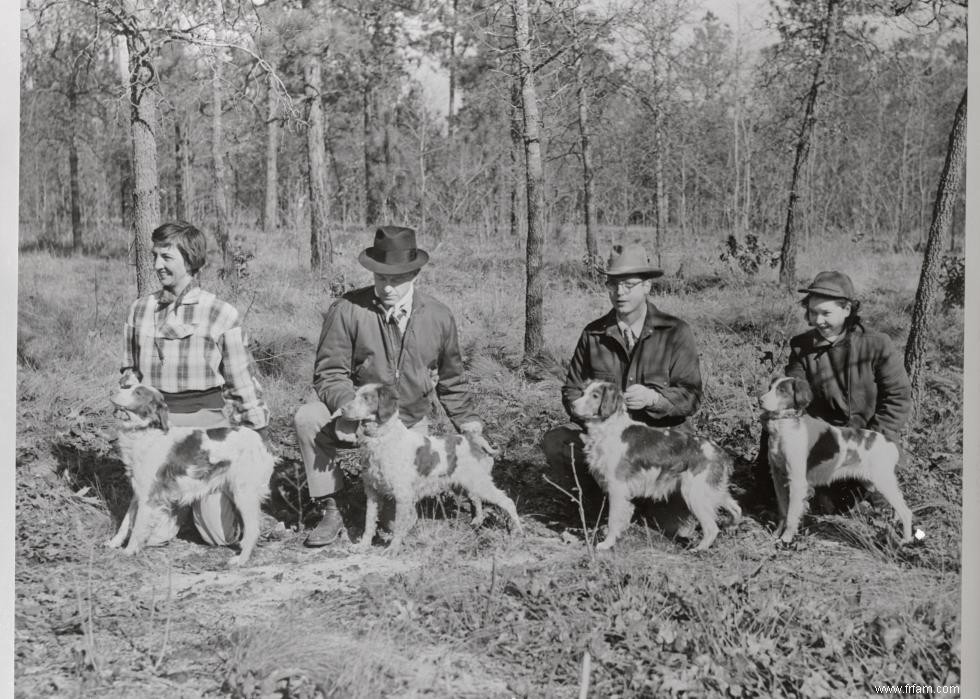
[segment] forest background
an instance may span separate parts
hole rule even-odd
[[[298,598],[340,617],[303,574],[334,574],[345,562],[307,560],[271,542],[254,581],[275,579],[291,596],[256,600],[251,619],[209,620],[205,657],[173,650],[172,642],[193,642],[205,615],[244,580],[222,573],[212,587],[193,575],[220,567],[220,556],[181,541],[134,564],[94,549],[125,497],[104,399],[114,375],[120,307],[154,282],[144,267],[148,233],[159,220],[188,217],[210,233],[214,248],[204,282],[247,313],[280,451],[281,514],[298,530],[304,519],[287,419],[306,385],[319,312],[330,297],[365,281],[353,260],[374,223],[396,221],[416,226],[435,259],[424,281],[460,315],[468,365],[505,456],[497,468],[529,516],[546,525],[524,546],[484,535],[472,541],[450,518],[424,522],[413,554],[423,569],[448,563],[446,550],[458,551],[460,571],[436,589],[421,584],[420,571],[398,569],[382,596],[370,576],[344,578],[342,588],[381,606],[356,638],[321,638],[325,646],[376,648],[364,661],[405,691],[433,679],[445,690],[473,687],[472,660],[488,667],[486,694],[574,690],[585,649],[596,658],[596,687],[671,692],[799,691],[840,696],[897,674],[938,684],[959,680],[960,509],[964,211],[963,184],[937,198],[966,81],[965,18],[959,3],[783,2],[765,6],[767,42],[689,2],[618,3],[391,3],[110,3],[69,0],[27,6],[21,17],[17,466],[18,674],[25,692],[211,690],[210,680],[246,695],[251,680],[296,693],[307,681],[343,694],[364,678],[328,653],[284,677],[283,629],[311,622],[293,606]],[[672,543],[638,535],[622,557],[604,561],[556,546],[549,532],[577,524],[548,509],[547,489],[531,482],[538,430],[561,419],[554,395],[580,324],[604,309],[594,267],[613,240],[641,239],[668,272],[656,301],[699,327],[709,388],[698,426],[740,455],[751,457],[758,431],[749,399],[783,358],[786,337],[801,323],[789,287],[825,267],[845,267],[864,290],[869,317],[905,348],[932,240],[934,293],[919,367],[919,409],[907,439],[917,468],[903,480],[932,545],[902,552],[878,520],[818,520],[814,543],[773,557],[763,528],[751,522],[732,533],[736,545],[658,581],[678,560]],[[790,610],[763,603],[785,586],[796,594],[814,583],[799,570],[826,569],[825,602],[857,590],[857,600],[825,619],[819,604],[794,611],[794,628],[775,632]],[[426,656],[421,674],[378,636],[397,617],[386,638],[457,650],[448,669]],[[447,80],[446,106],[433,108],[413,77],[423,56]],[[491,554],[501,565],[488,589],[471,563]],[[642,629],[626,612],[629,602],[663,610]],[[135,601],[123,620],[111,608],[116,596]],[[885,590],[874,579],[882,569],[903,583]],[[544,653],[546,668],[521,664],[531,650]],[[820,636],[828,624],[846,639],[840,647]],[[548,555],[531,565],[519,550],[537,548]],[[692,614],[705,622],[696,632],[679,631]],[[612,626],[595,636],[596,618]],[[654,652],[662,667],[643,666]]]

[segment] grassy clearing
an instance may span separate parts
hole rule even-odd
[[[521,369],[523,264],[519,244],[509,239],[445,239],[429,246],[433,258],[420,283],[455,310],[474,392],[492,440],[504,449],[495,473],[529,525],[529,536],[511,541],[497,521],[475,533],[466,524],[465,505],[452,498],[422,503],[424,519],[397,560],[300,549],[302,471],[290,428],[292,412],[308,397],[313,354],[322,314],[335,291],[370,281],[355,259],[366,237],[361,230],[338,234],[336,265],[320,274],[306,271],[303,236],[245,234],[256,255],[245,279],[223,280],[207,269],[202,283],[246,313],[279,457],[272,508],[292,528],[257,549],[254,568],[237,577],[222,567],[229,553],[181,539],[132,559],[98,548],[124,509],[129,490],[112,450],[113,427],[106,399],[117,377],[123,315],[135,288],[132,269],[117,257],[69,259],[42,250],[21,253],[19,283],[17,473],[17,683],[20,696],[185,696],[577,696],[582,657],[590,653],[593,696],[864,696],[875,682],[956,683],[958,672],[962,434],[962,310],[943,311],[928,362],[926,405],[907,437],[909,459],[899,476],[926,542],[901,549],[889,514],[865,510],[848,517],[814,517],[793,549],[775,548],[764,525],[750,519],[724,530],[712,551],[698,556],[637,524],[614,554],[593,559],[586,551],[575,506],[541,479],[538,441],[546,429],[565,420],[558,397],[565,362],[583,324],[606,310],[605,292],[586,279],[568,228],[548,265],[546,343],[551,358],[528,372]],[[719,259],[721,236],[672,242],[655,303],[691,322],[701,348],[706,398],[694,424],[737,455],[736,489],[750,487],[745,468],[759,444],[755,397],[785,359],[787,339],[804,327],[797,299],[776,287],[771,269],[751,279],[732,273]],[[802,251],[801,275],[843,264],[863,293],[865,319],[903,345],[920,260],[845,239]],[[358,536],[363,498],[354,487],[344,505]],[[106,231],[96,247],[104,251],[125,249],[124,238]]]

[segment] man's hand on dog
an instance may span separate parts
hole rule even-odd
[[[629,410],[638,410],[654,405],[661,395],[656,389],[651,388],[638,384],[632,384],[624,391],[623,395],[626,406]]]
[[[468,422],[462,423],[459,427],[460,434],[469,435],[472,440],[489,455],[496,456],[500,451],[492,446],[483,435],[483,424],[475,420]]]

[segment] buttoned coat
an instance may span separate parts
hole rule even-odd
[[[454,425],[480,420],[473,412],[459,347],[456,323],[449,309],[433,297],[414,289],[412,307],[403,336],[395,323],[385,321],[384,310],[370,286],[349,292],[334,302],[325,314],[314,366],[314,389],[321,400],[332,413],[355,397],[355,388],[370,383],[392,384],[397,388],[400,417],[409,427],[429,414],[435,392]],[[438,371],[438,381],[434,384],[430,376],[430,369]]]
[[[570,363],[562,394],[564,408],[572,418],[571,403],[581,395],[585,384],[592,380],[610,381],[624,390],[630,385],[638,383],[658,391],[663,398],[652,406],[639,410],[629,411],[631,417],[646,424],[663,427],[680,425],[697,410],[701,400],[702,386],[698,353],[692,331],[684,320],[659,311],[649,299],[643,329],[632,350],[628,352],[614,312],[610,312],[586,326],[581,335]]]
[[[875,430],[897,444],[911,411],[911,387],[901,356],[888,336],[882,333],[867,331],[862,325],[857,325],[832,345],[826,344],[816,329],[793,337],[790,342],[790,356],[785,371],[785,375],[808,380],[815,397],[807,409],[808,414],[826,420],[832,424]]]

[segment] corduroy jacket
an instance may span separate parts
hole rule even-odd
[[[790,356],[785,371],[786,375],[808,380],[815,396],[807,410],[809,414],[835,424],[878,431],[897,444],[911,410],[911,393],[910,382],[900,355],[886,334],[866,331],[861,325],[857,325],[831,346],[826,344],[816,329],[793,337],[790,342]]]
[[[698,354],[692,331],[683,320],[661,312],[648,300],[643,329],[632,351],[628,353],[613,310],[585,327],[576,346],[562,391],[563,407],[572,418],[571,403],[582,394],[585,384],[592,380],[610,381],[623,389],[637,383],[657,390],[665,400],[647,408],[630,412],[631,417],[646,424],[663,427],[680,425],[697,410],[700,403],[702,387]]]
[[[411,311],[403,337],[395,324],[386,322],[382,306],[370,286],[349,292],[334,302],[325,314],[314,366],[314,389],[321,400],[332,413],[353,398],[357,387],[370,383],[387,383],[397,387],[400,418],[410,427],[430,413],[434,391],[454,425],[481,420],[473,413],[459,347],[455,321],[447,306],[415,288]],[[438,382],[434,385],[430,377],[430,368],[438,371]]]

